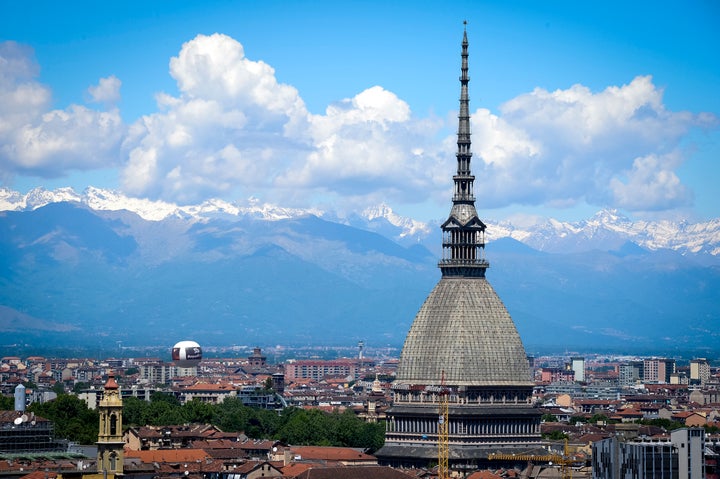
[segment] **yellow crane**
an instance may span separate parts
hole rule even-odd
[[[449,479],[449,391],[445,384],[445,372],[442,370],[441,383],[441,387],[438,395],[439,401],[438,432],[438,479]]]
[[[568,448],[568,442],[565,438],[563,455],[555,453],[545,455],[525,454],[513,454],[493,453],[489,454],[488,459],[493,460],[519,461],[536,462],[545,462],[550,464],[554,463],[560,465],[561,479],[572,479],[572,472],[570,466],[576,461],[569,455]]]

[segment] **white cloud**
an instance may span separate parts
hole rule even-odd
[[[253,61],[246,58],[241,44],[230,37],[220,34],[214,34],[209,36],[199,35],[194,39],[184,44],[179,55],[170,60],[170,73],[177,83],[180,90],[186,98],[198,98],[226,102],[232,108],[255,111],[260,119],[268,120],[273,116],[293,119],[297,117],[303,118],[306,114],[305,106],[294,87],[278,83],[274,75],[274,69],[262,61]]]
[[[0,171],[5,179],[19,172],[50,176],[66,174],[71,169],[105,168],[123,157],[120,179],[127,194],[184,203],[197,202],[213,197],[233,198],[253,196],[291,206],[309,207],[320,201],[364,207],[370,204],[426,203],[430,200],[449,203],[455,166],[456,137],[457,117],[452,111],[446,118],[417,118],[405,101],[378,85],[329,105],[322,115],[309,114],[297,89],[277,81],[273,67],[264,62],[247,59],[243,45],[226,35],[199,35],[183,45],[178,55],[170,60],[170,73],[177,83],[179,94],[157,94],[158,110],[125,128],[116,109],[100,112],[74,104],[62,110],[50,110],[51,92],[35,80],[39,71],[30,49],[8,41],[0,45]],[[475,191],[481,208],[499,207],[517,203],[568,207],[579,202],[637,210],[669,209],[689,205],[693,195],[676,172],[688,155],[682,148],[689,131],[699,126],[718,125],[715,115],[668,111],[663,101],[663,92],[646,76],[639,76],[626,85],[612,86],[596,93],[581,84],[550,92],[540,88],[507,101],[496,114],[481,107],[472,114],[473,171],[477,178]],[[112,105],[118,102],[121,80],[111,75],[88,89],[92,101]]]
[[[77,105],[72,105],[63,110],[49,110],[51,94],[48,88],[38,83],[35,79],[39,72],[32,49],[13,42],[0,43],[0,109],[3,113],[0,117],[0,174],[6,182],[19,172],[46,177],[61,176],[74,169],[84,170],[112,166],[119,158],[119,144],[125,132],[118,110],[99,112]]]
[[[680,157],[676,152],[665,155],[650,155],[634,159],[631,169],[625,172],[626,179],[612,178],[610,184],[615,204],[622,208],[637,211],[647,211],[667,209],[688,203],[691,198],[691,194],[681,182],[674,170],[680,162]]]
[[[513,203],[540,204],[555,206],[567,206],[583,201],[600,206],[614,206],[635,209],[671,208],[687,205],[691,196],[674,171],[682,162],[683,157],[677,153],[680,143],[690,129],[707,122],[703,115],[668,111],[662,102],[663,91],[655,87],[650,77],[637,77],[627,85],[609,87],[595,94],[581,84],[551,92],[539,88],[530,93],[518,96],[502,105],[500,118],[480,111],[473,116],[474,124],[478,131],[473,145],[485,162],[477,165],[476,174],[483,178],[490,206],[501,206]],[[672,153],[673,161],[642,162],[641,158],[666,158]],[[650,168],[659,168],[654,175]]]
[[[324,115],[311,116],[308,133],[314,147],[298,169],[291,169],[278,180],[285,187],[319,187],[349,194],[371,194],[376,189],[382,189],[389,186],[401,190],[403,180],[427,182],[417,175],[424,174],[412,165],[422,163],[423,155],[413,154],[428,141],[422,138],[433,125],[412,119],[409,106],[392,93],[377,86],[368,89],[349,99],[345,99],[328,107]]]
[[[122,136],[122,123],[117,110],[106,112],[97,112],[78,105],[73,105],[65,110],[54,110],[43,115],[36,122],[20,126],[13,135],[15,149],[14,160],[18,166],[28,171],[42,172],[47,175],[59,174],[68,169],[91,169],[97,167],[108,166],[107,159],[116,159],[117,148]]]
[[[51,95],[50,90],[33,80],[39,73],[39,67],[34,60],[33,50],[29,47],[12,42],[1,42],[0,47],[0,112],[0,132],[3,149],[7,147],[5,140],[6,135],[10,135],[15,128],[28,122],[42,114],[50,104]]]
[[[122,174],[124,187],[132,194],[164,198],[182,203],[196,201],[207,197],[232,195],[272,197],[274,201],[306,202],[321,198],[335,202],[350,201],[364,203],[391,198],[407,198],[411,190],[416,197],[436,187],[433,183],[437,159],[427,152],[435,150],[429,137],[441,126],[439,121],[412,119],[409,105],[381,87],[373,87],[329,106],[324,115],[310,115],[295,88],[277,82],[272,68],[263,62],[248,60],[241,44],[229,37],[217,35],[201,35],[183,45],[180,54],[171,60],[171,74],[177,80],[180,96],[158,95],[159,112],[142,118],[131,129],[125,147],[130,159]],[[419,148],[423,149],[423,155],[411,154]]]
[[[98,85],[89,87],[88,90],[93,102],[114,105],[120,100],[120,88],[122,83],[118,78],[113,75],[100,79]]]
[[[132,126],[124,147],[130,158],[122,173],[123,186],[132,194],[164,198],[180,202],[191,202],[211,197],[272,188],[273,179],[287,168],[290,163],[305,155],[307,146],[302,135],[309,114],[295,88],[277,82],[272,68],[263,62],[256,62],[246,58],[241,44],[228,36],[215,34],[210,36],[200,35],[184,44],[178,56],[170,60],[170,71],[180,90],[178,98],[162,93],[157,98],[160,112],[143,117]]]

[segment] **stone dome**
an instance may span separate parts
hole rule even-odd
[[[443,277],[431,292],[417,314],[408,334],[400,358],[395,385],[439,385],[444,371],[447,386],[532,386],[529,362],[517,330],[507,310],[496,292],[484,277]]]

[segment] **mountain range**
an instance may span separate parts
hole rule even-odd
[[[69,188],[52,191],[36,189],[24,194],[0,188],[0,346],[24,345],[111,348],[119,341],[127,345],[168,345],[182,339],[193,339],[207,346],[290,344],[294,345],[353,344],[362,339],[367,345],[401,347],[414,316],[439,277],[440,226],[397,216],[386,204],[343,218],[332,212],[284,208],[251,200],[244,206],[218,200],[188,206],[131,198],[112,191],[89,188],[80,194]],[[615,211],[604,210],[587,220],[573,223],[545,220],[522,228],[507,222],[488,221],[488,279],[509,309],[529,353],[547,350],[578,351],[589,350],[634,353],[712,355],[718,353],[720,317],[720,219],[701,223],[632,221]]]

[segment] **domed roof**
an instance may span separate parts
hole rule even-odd
[[[395,384],[439,385],[444,371],[446,385],[451,386],[532,386],[529,363],[517,330],[507,310],[497,294],[485,278],[473,277],[443,277],[429,295],[417,314],[406,339],[400,358]]]

